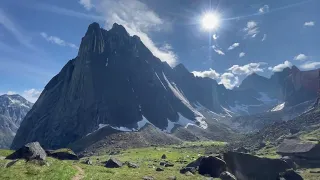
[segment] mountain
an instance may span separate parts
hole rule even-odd
[[[99,24],[93,23],[89,27],[81,43],[78,55],[75,59],[69,61],[62,69],[45,87],[40,97],[22,123],[12,144],[12,148],[17,148],[28,142],[38,140],[45,148],[55,148],[64,147],[73,142],[102,127],[108,126],[121,131],[131,131],[140,129],[143,124],[150,123],[163,130],[170,131],[175,124],[185,126],[191,124],[205,129],[207,125],[202,114],[192,107],[180,88],[173,81],[170,76],[174,71],[167,63],[162,62],[149,51],[137,36],[130,36],[123,26],[116,24],[108,31],[100,28]]]
[[[33,104],[29,102],[25,99],[19,95],[15,94],[17,95],[1,95],[0,98],[0,148],[9,148],[17,131],[19,127],[21,122],[28,112],[32,107]]]
[[[183,134],[188,134],[189,139],[212,139],[217,140],[232,139],[232,130],[221,122],[232,117],[242,115],[248,115],[265,112],[272,109],[281,102],[280,97],[287,98],[291,97],[290,87],[297,84],[288,80],[291,70],[286,69],[281,73],[276,74],[269,79],[254,74],[245,79],[243,85],[236,89],[230,91],[212,79],[196,77],[181,64],[171,68],[166,62],[162,62],[152,54],[150,50],[143,44],[138,36],[130,36],[123,26],[116,24],[109,30],[101,29],[98,23],[91,23],[82,39],[77,57],[69,61],[62,69],[45,87],[41,95],[22,123],[11,146],[14,150],[29,142],[38,141],[46,148],[54,149],[76,144],[78,151],[86,149],[86,147],[78,147],[89,139],[94,139],[89,146],[94,147],[100,144],[108,144],[101,140],[105,137],[105,129],[113,129],[114,133],[141,131],[144,126],[148,125],[157,130],[147,131],[154,132],[171,133],[181,139]],[[286,84],[280,90],[269,86],[282,82]],[[162,136],[171,142],[171,136]],[[148,144],[154,143],[152,138],[147,140]],[[297,91],[298,94],[306,91]],[[266,83],[270,84],[263,88]],[[128,133],[136,135],[138,133]]]
[[[295,65],[291,68],[286,68],[280,72],[276,72],[269,78],[263,77],[258,75],[254,73],[250,75],[245,79],[239,87],[239,89],[252,89],[258,92],[265,93],[269,97],[277,99],[282,103],[285,102],[285,106],[294,106],[307,101],[313,100],[317,97],[317,93],[320,88],[319,82],[320,76],[320,69],[307,71],[300,71]]]

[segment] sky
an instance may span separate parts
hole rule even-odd
[[[111,29],[113,22],[123,25],[130,35],[138,35],[144,43],[152,52],[158,58],[169,63],[173,67],[181,62],[196,76],[211,78],[231,89],[239,85],[244,78],[254,72],[267,77],[285,68],[294,65],[303,70],[320,68],[320,28],[320,0],[177,0],[46,0],[30,0],[26,1],[16,0],[0,0],[0,94],[20,94],[30,101],[35,102],[43,89],[53,76],[57,74],[66,63],[77,56],[78,48],[89,24],[97,21],[104,29]],[[219,18],[219,26],[213,30],[209,31],[203,28],[202,19],[207,13],[215,13]]]

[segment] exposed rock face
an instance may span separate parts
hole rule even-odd
[[[40,142],[33,142],[25,145],[10,155],[5,158],[8,159],[13,159],[11,160],[18,159],[25,159],[29,161],[34,160],[42,160],[42,161],[46,159],[47,155],[45,151],[43,149],[39,143]]]
[[[51,151],[47,151],[47,155],[50,157],[51,157],[62,160],[79,160],[79,158],[72,150],[68,149],[61,149],[59,150]]]
[[[203,116],[193,108],[183,94],[170,77],[173,71],[167,63],[163,63],[148,50],[137,36],[130,37],[123,26],[115,24],[112,29],[108,31],[101,29],[97,23],[93,23],[89,27],[86,34],[82,39],[78,56],[66,64],[59,74],[54,77],[46,86],[40,97],[23,122],[12,145],[14,150],[26,142],[37,140],[45,147],[55,149],[66,146],[71,143],[98,129],[100,125],[109,125],[118,129],[125,127],[129,129],[138,129],[140,121],[148,121],[161,129],[168,127],[168,120],[184,125],[188,123],[197,122],[204,125]]]
[[[198,171],[199,173],[200,174],[205,175],[207,174],[211,176],[211,177],[215,177],[218,178],[222,172],[226,171],[226,163],[222,160],[216,157],[210,156],[208,157],[203,157],[200,162]]]
[[[254,179],[264,180],[277,179],[279,175],[279,173],[284,172],[288,169],[290,169],[289,165],[285,162],[279,159],[277,159],[259,158],[259,157],[247,154],[232,152],[228,152],[224,154],[224,159],[227,164],[227,167],[229,171],[235,175],[237,179],[241,180]]]
[[[9,148],[17,131],[19,127],[21,122],[28,112],[32,107],[33,104],[29,102],[25,99],[19,95],[15,94],[17,95],[1,95],[0,98],[0,149],[4,149]]]
[[[246,78],[239,87],[239,89],[253,89],[258,92],[266,93],[270,97],[274,97],[280,101],[285,102],[287,106],[293,106],[306,101],[312,100],[316,98],[319,87],[320,69],[316,70],[304,71],[300,71],[295,65],[291,68],[285,68],[283,71],[274,73],[269,79],[258,75],[254,73]]]

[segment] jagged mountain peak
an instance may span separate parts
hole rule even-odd
[[[100,29],[100,25],[96,22],[92,22],[94,23],[91,23],[88,27],[86,34],[86,36],[91,34],[99,32],[101,28]]]

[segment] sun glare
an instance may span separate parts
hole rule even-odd
[[[202,27],[206,30],[210,31],[215,29],[219,27],[220,20],[218,15],[214,13],[207,13],[203,15],[202,20]]]

